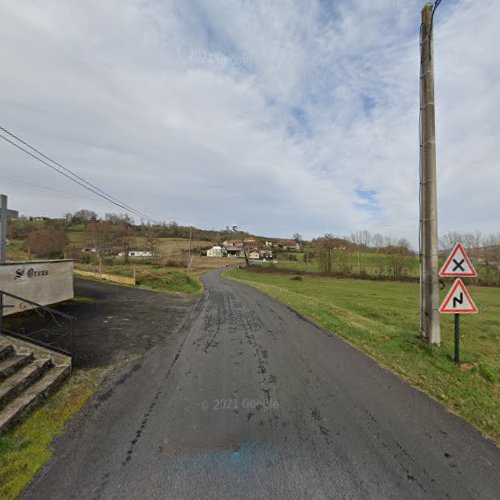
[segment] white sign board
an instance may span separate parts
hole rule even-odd
[[[449,291],[440,307],[439,312],[443,314],[463,314],[478,313],[478,310],[470,295],[461,279],[456,279],[453,285]]]
[[[51,261],[12,262],[0,265],[0,290],[7,292],[42,305],[48,305],[74,298],[73,278],[74,268],[74,262],[65,260],[61,261],[54,260]],[[13,305],[14,307],[3,308],[3,316],[33,308],[33,306],[4,295],[4,305]]]
[[[444,277],[475,277],[477,274],[465,250],[459,242],[454,248],[450,254],[439,272],[439,276]]]

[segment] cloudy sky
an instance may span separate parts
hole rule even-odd
[[[422,0],[141,0],[0,0],[0,123],[85,178],[154,218],[213,229],[233,225],[257,234],[286,237],[297,231],[309,238],[329,231],[340,236],[363,228],[416,241],[418,222],[418,35]],[[435,19],[436,100],[440,231],[499,231],[500,151],[500,2],[496,0],[443,0]],[[25,214],[59,215],[84,207],[100,212],[119,211],[0,140],[0,190],[10,196],[10,205]]]

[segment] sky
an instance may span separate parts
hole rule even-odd
[[[297,231],[308,239],[328,232],[340,236],[364,229],[418,242],[418,177],[419,29],[422,0],[103,0],[0,1],[0,124],[97,186],[153,218],[210,229],[234,225],[253,234],[288,238]],[[439,230],[499,232],[500,186],[500,63],[500,1],[443,0],[435,15],[436,124]],[[120,211],[0,140],[0,191],[8,195],[10,207],[28,215],[58,216],[84,207],[101,213]]]

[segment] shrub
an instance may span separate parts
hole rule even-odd
[[[40,257],[51,258],[61,258],[64,254],[64,249],[68,243],[68,239],[65,231],[63,228],[53,227],[45,227],[31,233],[25,241],[24,246],[25,249],[30,248],[33,253]]]

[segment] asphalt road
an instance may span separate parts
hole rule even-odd
[[[250,287],[223,279],[217,271],[205,276],[206,293],[169,343],[161,341],[105,391],[94,398],[56,444],[55,455],[25,493],[25,498],[142,498],[392,498],[396,499],[427,498],[497,498],[500,491],[500,450],[462,420],[444,410],[442,406],[410,387],[344,342],[302,319],[299,315]]]

